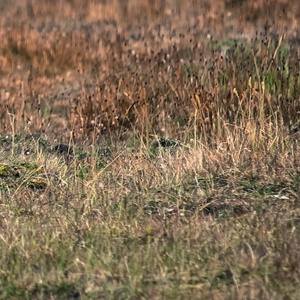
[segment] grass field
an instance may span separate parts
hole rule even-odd
[[[300,299],[300,68],[299,1],[235,1],[119,0],[70,1],[18,0],[0,3],[0,234],[0,299]]]

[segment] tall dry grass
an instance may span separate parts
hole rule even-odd
[[[299,1],[133,1],[45,1],[29,0],[0,2],[2,16],[0,30],[1,97],[0,106],[0,298],[31,299],[72,298],[119,299],[203,298],[222,299],[299,299],[299,271],[300,117],[299,37],[297,32]]]

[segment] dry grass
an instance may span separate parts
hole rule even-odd
[[[1,4],[2,23],[0,29],[1,98],[0,183],[0,298],[24,299],[182,299],[298,299],[300,295],[299,283],[300,149],[300,83],[299,34],[297,30],[299,5],[297,1],[193,1],[186,5],[177,0],[154,1],[46,1],[26,0]]]

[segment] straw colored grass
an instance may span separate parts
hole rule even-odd
[[[46,1],[26,0],[1,4],[0,53],[1,77],[0,126],[0,299],[241,299],[298,299],[300,295],[299,273],[300,115],[299,37],[297,31],[299,1],[215,1],[189,1],[184,5],[179,1]]]

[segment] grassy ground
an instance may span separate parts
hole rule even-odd
[[[300,299],[300,55],[298,24],[299,1],[224,1],[190,1],[186,7],[179,1],[52,1],[29,0],[1,3],[0,85],[1,89],[0,116],[0,299]]]

